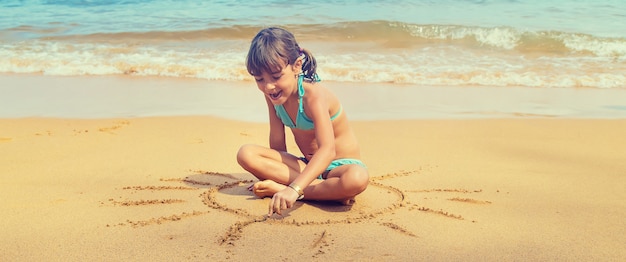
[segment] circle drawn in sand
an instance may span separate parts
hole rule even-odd
[[[299,225],[314,224],[345,223],[357,222],[361,220],[373,218],[378,215],[390,212],[401,206],[404,199],[403,193],[398,189],[375,182],[371,180],[368,188],[356,197],[356,203],[351,206],[345,206],[336,202],[326,201],[299,201],[290,209],[283,211],[282,215],[272,215],[276,222],[287,223]],[[203,194],[203,202],[210,207],[229,212],[252,219],[256,222],[266,220],[264,216],[268,211],[269,198],[260,199],[246,188],[254,181],[248,180],[224,184],[210,189]]]

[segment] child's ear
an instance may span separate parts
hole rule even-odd
[[[293,71],[299,74],[300,73],[302,72],[303,58],[302,56],[301,56],[297,58],[293,65]]]

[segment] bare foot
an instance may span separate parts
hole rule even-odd
[[[260,181],[253,184],[248,187],[248,190],[252,191],[256,196],[260,198],[271,197],[276,193],[286,188],[287,186],[276,182],[272,180],[263,180],[265,181]],[[346,206],[350,206],[354,205],[356,201],[354,197],[341,200],[338,200],[339,203]]]
[[[350,206],[354,205],[356,201],[355,198],[347,198],[349,199],[340,200],[339,202],[344,205],[346,206]]]
[[[254,184],[249,188],[253,191],[255,195],[261,198],[267,197],[271,197],[277,192],[287,187],[283,185],[271,180],[265,180],[263,181],[259,181]]]

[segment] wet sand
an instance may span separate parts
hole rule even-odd
[[[70,77],[10,74],[0,75],[0,118],[34,117],[83,118],[109,118],[208,115],[249,122],[267,122],[267,109],[261,94],[253,81],[213,81],[194,79],[116,76],[90,76]],[[626,119],[626,89],[590,89],[556,88],[421,86],[416,85],[381,83],[358,83],[321,81],[339,97],[351,120],[463,119],[548,117],[553,118],[581,118]]]

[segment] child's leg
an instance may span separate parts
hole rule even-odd
[[[338,201],[349,206],[354,203],[354,197],[365,190],[369,182],[369,176],[366,168],[357,164],[350,164],[337,167],[329,172],[327,179],[323,180],[319,179],[314,180],[309,186],[304,189],[304,195],[306,200],[331,200]],[[270,196],[286,187],[286,186],[273,181],[267,180],[254,184],[252,188],[257,196],[262,197]]]
[[[337,167],[331,170],[328,174],[326,180],[316,180],[308,187],[304,189],[305,199],[318,200],[338,200],[343,202],[346,204],[351,204],[356,196],[365,190],[369,182],[369,175],[367,169],[360,165],[356,164],[350,164]]]
[[[285,152],[280,152],[266,147],[255,145],[244,145],[239,150],[237,156],[238,163],[246,170],[262,181],[267,180],[271,180],[284,185],[288,185],[292,181],[299,175],[302,169],[304,169],[305,163],[297,157]]]

